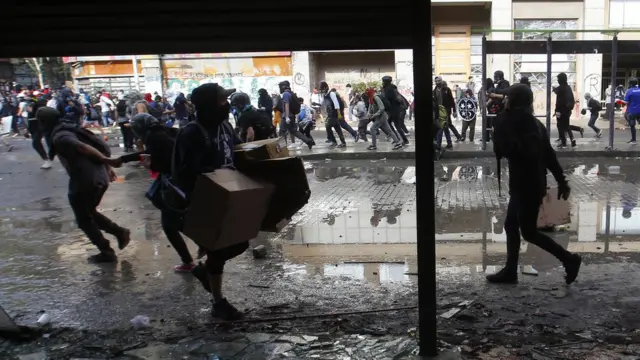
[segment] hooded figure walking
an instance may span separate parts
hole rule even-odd
[[[570,188],[554,151],[550,144],[546,129],[543,124],[529,112],[533,101],[532,91],[525,84],[516,84],[509,89],[506,110],[499,115],[494,124],[494,150],[497,158],[507,157],[509,170],[509,188],[510,198],[504,227],[507,239],[507,259],[506,266],[496,274],[488,275],[487,280],[493,283],[516,283],[518,279],[518,261],[521,241],[520,234],[528,242],[534,244],[558,258],[564,266],[566,273],[565,282],[570,285],[577,277],[581,263],[581,257],[568,251],[548,236],[537,229],[537,222],[540,205],[547,192],[547,169],[551,172],[558,185],[558,197],[567,200],[570,194]]]

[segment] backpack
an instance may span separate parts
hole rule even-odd
[[[336,92],[335,91],[336,97],[337,98],[339,105],[341,114],[344,111],[345,107],[345,103],[341,96]]]
[[[163,112],[158,104],[154,102],[155,106],[153,106],[150,104],[147,105],[150,114],[158,120],[162,120]]]
[[[379,95],[375,95],[383,102],[385,109],[386,112],[390,112],[392,106],[391,103],[387,97],[383,94]]]
[[[51,136],[53,137],[57,132],[62,131],[68,131],[74,133],[81,142],[91,146],[107,157],[111,157],[111,150],[108,144],[101,138],[88,129],[83,128],[73,125],[67,124],[63,124],[54,129]]]
[[[307,109],[305,108],[301,108],[300,112],[298,114],[298,120],[301,121],[302,121],[306,118],[307,114],[306,115]]]
[[[445,124],[448,120],[448,113],[446,109],[443,105],[438,105],[438,117],[440,121],[440,125],[443,129],[445,126]]]
[[[568,110],[572,110],[575,106],[575,101],[573,93],[569,87],[567,87],[567,96],[568,100],[567,104]]]
[[[289,107],[290,115],[295,115],[299,114],[301,108],[300,105],[300,101],[298,97],[297,98],[297,94],[289,90],[286,91],[290,93],[291,96],[290,99]],[[284,101],[283,103],[282,98],[280,98],[280,104],[279,108],[284,115],[285,111],[284,106]]]

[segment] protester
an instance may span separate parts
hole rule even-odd
[[[592,97],[590,93],[585,93],[584,97],[587,102],[587,108],[582,110],[584,115],[588,109],[590,112],[590,117],[588,125],[596,133],[595,137],[600,138],[602,134],[602,130],[595,125],[598,118],[599,118],[599,114],[602,109],[600,102],[596,99]]]
[[[339,123],[339,119],[343,119],[343,115],[340,108],[344,109],[344,105],[339,102],[336,93],[330,90],[328,85],[324,80],[320,84],[319,89],[320,93],[324,95],[323,105],[327,113],[327,119],[325,120],[325,124],[328,140],[331,144],[331,147],[335,147],[342,148],[346,147],[346,143],[342,129]],[[333,130],[335,130],[341,142],[338,146]]]
[[[249,96],[245,93],[237,93],[231,96],[230,101],[232,108],[234,108],[238,114],[237,126],[240,130],[240,136],[242,140],[247,142],[263,140],[270,138],[274,131],[271,121],[267,116],[260,112],[252,106]]]
[[[447,116],[442,130],[447,142],[446,149],[452,149],[453,147],[451,136],[451,131],[453,130],[457,131],[453,125],[451,125],[451,114],[455,112],[455,107],[456,107],[451,90],[447,88],[446,84],[440,76],[435,76],[435,87],[433,91],[433,95],[436,101],[437,107],[442,106],[446,110]],[[457,139],[461,138],[458,133]]]
[[[127,113],[127,109],[128,105],[126,100],[124,94],[119,96],[116,105],[116,116],[118,124],[119,125],[123,141],[124,151],[127,152],[132,152],[134,147],[134,138],[135,136],[131,128],[130,119]]]
[[[120,158],[123,163],[139,161],[141,156],[146,159],[142,163],[152,171],[159,174],[157,180],[159,184],[171,176],[172,156],[177,133],[176,129],[168,128],[150,114],[146,113],[138,113],[131,119],[130,128],[144,147],[144,152],[125,155]],[[190,272],[195,268],[194,261],[186,244],[180,233],[182,214],[163,203],[161,192],[160,184],[153,194],[155,203],[161,210],[161,225],[167,238],[182,260],[182,264],[174,266],[174,270],[179,273]]]
[[[87,236],[92,243],[101,251],[97,254],[89,257],[90,262],[117,262],[117,257],[109,242],[102,234],[102,230],[116,237],[119,249],[124,249],[130,241],[130,231],[116,224],[96,209],[108,187],[109,183],[117,178],[112,166],[116,167],[121,165],[121,161],[110,158],[110,148],[104,141],[92,134],[78,127],[77,124],[64,119],[57,110],[47,107],[42,107],[36,115],[46,137],[51,138],[52,150],[52,157],[58,155],[69,176],[69,201],[77,221],[78,226]]]
[[[476,120],[478,111],[478,105],[477,101],[473,95],[473,91],[469,89],[465,89],[465,97],[461,98],[458,102],[457,106],[459,110],[459,114],[462,120],[461,139],[464,142],[466,138],[467,130],[469,130],[469,139],[472,143],[474,140]]]
[[[373,123],[371,127],[372,144],[366,149],[371,150],[377,150],[377,132],[379,128],[388,133],[393,140],[393,149],[396,150],[403,148],[403,143],[391,128],[388,123],[388,113],[386,110],[384,101],[382,99],[383,94],[377,94],[373,88],[368,88],[366,92],[369,103],[368,113],[368,117]]]
[[[624,102],[626,102],[627,108],[626,112],[629,125],[631,133],[631,139],[628,144],[635,145],[636,143],[636,125],[640,119],[640,90],[639,83],[637,78],[631,78],[629,81],[629,88],[626,93],[624,97]]]
[[[363,98],[363,94],[358,96],[355,108],[356,115],[358,119],[358,128],[359,136],[363,141],[368,142],[367,135],[367,131],[368,124],[372,121],[368,114],[368,109],[365,103],[364,98],[366,97],[368,102],[368,98],[365,93]]]
[[[32,146],[44,162],[40,168],[43,169],[51,169],[53,158],[50,158],[51,148],[50,138],[45,138],[45,141],[50,152],[46,152],[42,142],[44,135],[36,116],[39,109],[46,107],[46,101],[44,96],[39,98],[28,107],[27,122],[27,128],[32,140]]]
[[[566,148],[567,146],[566,139],[568,134],[572,147],[576,147],[576,142],[573,135],[572,130],[570,127],[570,118],[575,102],[572,89],[568,84],[566,73],[559,73],[557,78],[559,86],[553,89],[553,90],[556,95],[555,114],[557,121],[557,126],[559,133],[560,143],[557,148]]]
[[[394,84],[392,84],[393,79],[389,76],[385,76],[382,78],[383,96],[385,96],[390,105],[387,110],[389,127],[402,141],[403,145],[408,145],[409,142],[405,134],[401,129],[400,124],[400,118],[404,104],[404,102]]]
[[[233,129],[228,121],[230,110],[230,105],[227,99],[236,89],[225,89],[215,83],[209,83],[200,86],[193,91],[191,98],[196,110],[196,119],[180,131],[176,140],[173,159],[172,182],[185,193],[188,201],[192,197],[195,186],[196,180],[200,174],[223,168],[234,168],[234,145],[240,141],[236,137]],[[206,269],[208,274],[208,282],[203,280],[201,267],[197,266],[194,270],[194,274],[212,294],[213,298],[212,316],[227,320],[235,320],[243,318],[243,314],[227,301],[222,292],[223,269],[227,261],[243,253],[248,247],[248,243],[245,242],[215,251],[207,251]]]
[[[273,100],[269,95],[266,89],[262,88],[258,90],[258,111],[268,118],[273,125],[273,104],[274,106]]]
[[[304,103],[304,99],[299,97],[300,105],[300,112],[298,115],[298,119],[299,131],[312,141],[311,142],[315,147],[315,141],[312,136],[311,132],[315,127],[315,110],[311,107]]]
[[[300,102],[296,95],[292,92],[289,81],[285,81],[278,83],[280,94],[279,102],[275,105],[282,114],[282,118],[281,122],[288,133],[292,142],[295,143],[295,138],[297,138],[307,145],[311,149],[314,144],[311,139],[310,139],[301,133],[297,122],[297,116],[300,110]]]
[[[116,106],[110,98],[109,94],[104,91],[100,94],[99,102],[102,112],[102,123],[103,127],[108,127],[111,122],[109,114],[110,115],[111,110]]]
[[[525,84],[517,84],[509,89],[506,110],[499,114],[494,124],[494,151],[497,158],[507,158],[509,173],[509,192],[510,196],[504,228],[507,239],[507,259],[506,266],[496,274],[488,275],[487,280],[493,283],[516,283],[518,279],[518,262],[521,242],[520,237],[550,253],[560,260],[564,266],[566,273],[565,281],[568,285],[575,281],[581,265],[581,257],[568,251],[548,236],[537,229],[538,216],[541,203],[547,192],[547,169],[552,173],[558,185],[558,199],[567,200],[570,194],[570,188],[554,151],[550,144],[546,127],[529,112],[533,99],[531,92]]]

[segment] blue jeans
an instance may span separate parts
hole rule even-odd
[[[447,145],[451,145],[452,143],[451,135],[448,126],[444,126],[446,127],[443,129],[438,129],[436,137],[436,141],[438,146],[441,147],[442,139],[444,133],[447,143]]]
[[[109,112],[102,112],[103,125],[104,127],[108,127],[109,125]]]
[[[596,121],[598,118],[599,114],[597,113],[592,113],[590,117],[590,119],[587,125],[597,133],[601,132],[600,131],[600,129],[596,126],[595,125]]]

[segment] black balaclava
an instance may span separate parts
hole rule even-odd
[[[146,138],[150,131],[153,127],[161,125],[158,119],[147,113],[138,113],[131,118],[130,123],[131,128],[135,135],[139,138],[146,142]]]
[[[36,114],[36,118],[40,127],[45,135],[45,136],[49,137],[53,131],[53,130],[60,122],[62,116],[59,111],[53,108],[49,107],[43,107],[38,110]]]
[[[391,76],[385,76],[383,77],[382,78],[382,84],[383,88],[385,88],[392,84],[392,80],[393,80]]]
[[[494,80],[496,83],[501,81],[504,80],[504,72],[500,70],[494,72]]]
[[[531,84],[528,77],[526,76],[522,76],[520,79],[520,83],[523,84],[527,85],[527,86],[531,87]]]
[[[227,98],[237,90],[233,89],[225,89],[216,83],[207,83],[200,86],[193,90],[191,96],[191,100],[195,107],[197,115],[197,121],[204,126],[208,128],[214,128],[220,125],[223,121],[228,120],[230,111],[230,105]]]
[[[562,72],[563,73],[559,73],[557,77],[558,83],[561,85],[566,85],[568,82],[567,76],[566,74]]]
[[[533,96],[532,92],[528,86],[524,84],[515,84],[509,88],[508,95],[507,108],[514,111],[523,110],[528,111],[533,103]]]

